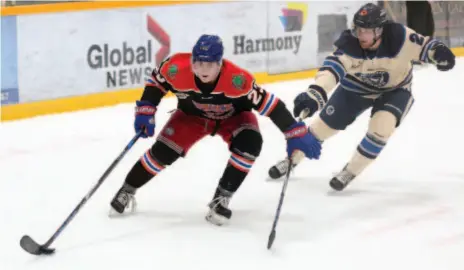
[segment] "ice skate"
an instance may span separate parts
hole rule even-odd
[[[135,193],[136,189],[126,184],[124,184],[119,190],[116,194],[111,202],[111,206],[109,216],[111,217],[120,215],[124,213],[126,209],[130,209],[129,213],[134,213],[136,209],[137,204],[135,198]]]
[[[218,187],[216,191],[212,201],[207,205],[210,209],[207,214],[205,218],[208,222],[218,226],[222,226],[228,222],[232,215],[232,211],[228,207],[231,197],[233,193]]]
[[[286,175],[289,166],[287,165],[289,164],[288,159],[285,159],[278,162],[278,163],[270,168],[268,172],[270,178],[274,179],[278,179],[285,175]],[[296,165],[298,165],[294,163],[292,167],[295,168]]]
[[[335,190],[338,191],[342,191],[356,176],[347,170],[346,169],[347,166],[345,166],[345,168],[340,172],[333,177],[330,182],[330,186]]]

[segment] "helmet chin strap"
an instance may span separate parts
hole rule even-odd
[[[376,43],[378,39],[377,39],[375,36],[371,45],[370,45],[368,49],[372,49]]]
[[[374,46],[379,39],[380,37],[380,35],[377,35],[376,30],[375,28],[374,30],[374,35],[373,42],[369,48],[370,49]]]

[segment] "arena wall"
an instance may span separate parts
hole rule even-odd
[[[224,41],[225,57],[254,73],[258,83],[262,84],[313,77],[317,68],[332,49],[332,43],[344,29],[350,26],[353,14],[365,1],[335,2],[298,2],[170,1],[125,1],[102,2],[98,1],[8,7],[1,9],[1,95],[1,121],[8,121],[48,114],[74,111],[131,102],[140,97],[146,77],[157,64],[171,54],[176,52],[189,51],[198,37],[204,33],[219,34]],[[463,45],[452,48],[458,56],[464,55]],[[396,6],[388,9],[401,17],[402,10]]]

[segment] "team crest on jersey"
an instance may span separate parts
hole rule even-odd
[[[192,101],[193,105],[198,109],[202,111],[206,117],[217,120],[226,119],[230,117],[235,111],[233,104],[205,104]]]
[[[241,75],[234,75],[232,79],[232,83],[235,88],[242,90],[244,89],[245,81],[244,75],[240,74]]]
[[[355,73],[355,76],[365,83],[376,87],[384,87],[389,81],[389,73],[385,71],[377,71],[373,73],[361,73],[359,72]]]
[[[174,65],[169,66],[168,68],[167,75],[170,77],[174,77],[178,72],[178,66],[174,64]]]
[[[171,127],[167,127],[164,131],[165,134],[169,136],[172,136],[174,133],[174,129]]]

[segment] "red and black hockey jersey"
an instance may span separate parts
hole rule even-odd
[[[252,75],[247,71],[224,59],[218,79],[214,83],[208,84],[202,83],[194,74],[192,70],[191,59],[191,53],[178,53],[165,60],[159,67],[154,69],[151,76],[147,81],[143,95],[142,100],[150,101],[153,105],[157,106],[164,95],[170,91],[175,94],[178,100],[178,109],[183,111],[184,113],[218,121],[226,119],[241,112],[255,110],[261,115],[269,116],[282,132],[295,122],[295,120],[286,108],[284,103],[272,93],[268,92],[256,84]]]

